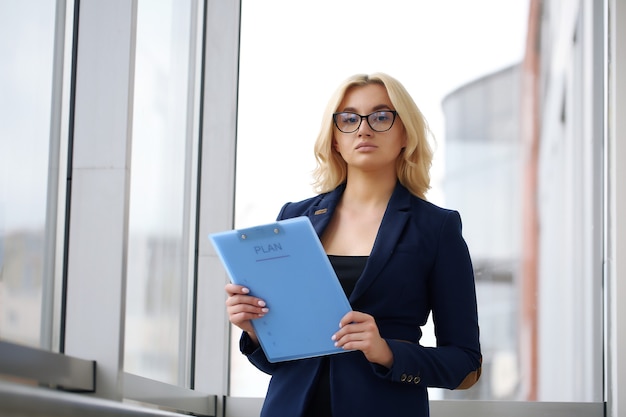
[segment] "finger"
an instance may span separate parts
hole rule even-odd
[[[337,342],[348,334],[354,331],[354,326],[353,322],[349,322],[345,323],[343,319],[340,323],[340,328],[331,338],[332,340]]]
[[[378,328],[373,320],[368,320],[364,322],[353,322],[345,325],[331,337],[335,341],[341,346],[342,346],[349,342],[353,342],[357,341],[362,342],[370,341],[376,339],[379,335]]]
[[[263,317],[258,315],[254,315],[250,313],[244,313],[240,313],[229,315],[229,321],[234,325],[247,332],[251,332],[254,331],[252,324],[252,321],[261,317]]]
[[[229,321],[230,321],[236,324],[255,319],[265,316],[266,312],[258,310],[254,310],[240,309],[238,310],[228,311],[229,317]]]
[[[344,315],[340,321],[339,326],[341,328],[342,328],[346,325],[354,321],[355,312],[354,311],[350,311]]]
[[[341,327],[336,333],[337,337],[339,338],[347,334],[354,333],[358,333],[372,331],[377,328],[373,320],[368,320],[364,321],[352,321],[344,324],[342,321]]]
[[[349,341],[354,340],[360,332],[357,326],[353,324],[349,324],[344,326],[330,338],[334,341],[336,346],[341,346]]]
[[[255,304],[249,303],[235,303],[231,304],[227,304],[227,309],[228,313],[249,312],[251,313],[262,314],[266,313],[270,310],[266,307]]]
[[[249,296],[243,295],[234,295],[227,298],[225,302],[226,306],[229,307],[241,305],[245,305],[250,306],[256,309],[263,309],[267,310],[267,305],[265,301],[256,297]]]
[[[237,306],[239,307],[234,307],[228,311],[228,318],[231,323],[245,330],[251,330],[251,321],[264,317],[267,312],[260,310],[249,310],[248,308]]]
[[[250,291],[247,287],[240,285],[229,283],[225,285],[225,290],[228,294],[230,296],[237,294],[248,294],[251,292]]]
[[[351,333],[343,336],[339,338],[335,341],[335,346],[341,348],[348,350],[352,350],[354,349],[358,350],[362,350],[365,340],[362,333]]]
[[[343,327],[349,324],[357,323],[369,320],[373,320],[372,316],[368,314],[356,311],[350,311],[343,316],[339,324],[340,327]]]

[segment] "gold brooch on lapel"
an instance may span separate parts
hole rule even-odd
[[[327,208],[323,208],[325,209],[320,209],[315,211],[314,214],[315,215],[325,214],[328,210]]]

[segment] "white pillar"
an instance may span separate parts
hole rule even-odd
[[[71,178],[68,190],[71,195],[71,218],[68,241],[69,249],[67,269],[68,290],[66,303],[65,354],[97,361],[96,385],[98,397],[121,400],[123,393],[124,321],[130,161],[137,0],[81,0],[78,27],[75,92]]]
[[[608,183],[607,192],[608,211],[606,220],[608,233],[606,255],[607,299],[607,417],[618,417],[626,414],[626,302],[626,227],[626,163],[626,143],[624,135],[626,134],[626,25],[626,3],[621,0],[609,0],[608,29],[608,106],[607,123],[608,147],[607,170]]]

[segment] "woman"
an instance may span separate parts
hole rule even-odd
[[[250,322],[272,309],[262,299],[252,296],[246,288],[231,284],[226,285],[228,320],[243,330],[240,349],[258,369],[272,375],[261,416],[307,417],[312,416],[429,416],[427,386],[460,389],[471,387],[480,377],[481,358],[474,279],[470,257],[463,236],[458,212],[440,208],[426,201],[425,194],[429,188],[432,153],[428,143],[428,128],[421,113],[404,87],[391,76],[380,74],[353,76],[343,83],[329,102],[315,147],[318,165],[315,174],[319,195],[301,202],[284,204],[277,219],[309,216],[354,309],[344,317],[332,338],[340,348],[353,351],[325,357],[277,363],[268,363]],[[432,311],[437,347],[420,346],[421,329]]]

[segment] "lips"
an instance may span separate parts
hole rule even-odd
[[[372,143],[368,142],[360,142],[356,147],[356,149],[371,148],[376,148],[377,146]]]

